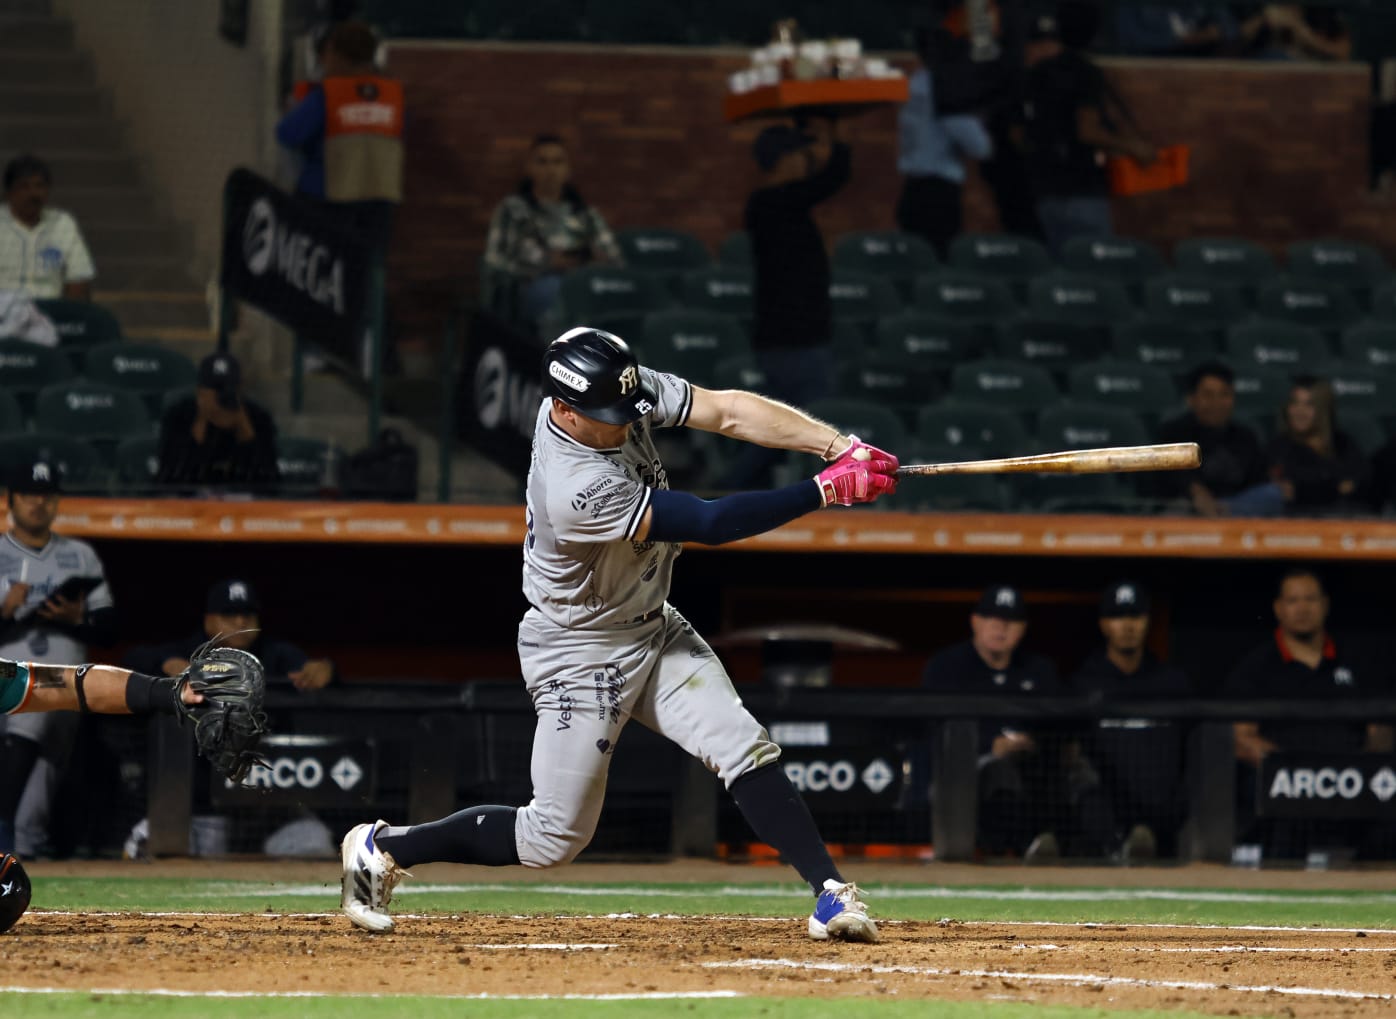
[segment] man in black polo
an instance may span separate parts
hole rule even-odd
[[[1115,843],[1111,848],[1121,862],[1135,862],[1174,852],[1177,831],[1183,819],[1185,806],[1183,782],[1183,730],[1172,720],[1101,718],[1085,733],[1083,751],[1100,778],[1101,804]],[[1151,605],[1149,591],[1131,580],[1110,584],[1103,593],[1099,611],[1099,625],[1105,644],[1091,653],[1071,679],[1071,693],[1116,702],[1180,699],[1190,696],[1190,684],[1182,670],[1158,660],[1146,647]]]
[[[1060,839],[1055,829],[1064,819],[1062,760],[1065,752],[1061,735],[1002,718],[983,719],[980,730],[978,845],[985,854],[1021,854],[1031,860],[1044,860],[1060,855]],[[1023,599],[1018,589],[1001,584],[984,590],[970,619],[972,638],[943,650],[930,659],[923,672],[923,688],[945,694],[991,696],[997,694],[1016,696],[1049,695],[1060,692],[1057,668],[1046,657],[1019,649],[1027,628]]]
[[[1224,685],[1225,697],[1237,699],[1310,699],[1328,701],[1379,695],[1390,690],[1390,672],[1346,643],[1340,648],[1326,626],[1330,603],[1319,577],[1309,569],[1297,568],[1284,573],[1273,606],[1277,629],[1237,665]],[[1388,725],[1358,721],[1316,721],[1306,718],[1261,721],[1236,721],[1233,726],[1236,757],[1239,763],[1238,790],[1242,816],[1238,818],[1238,841],[1263,841],[1266,856],[1292,857],[1302,855],[1309,845],[1337,840],[1347,844],[1366,835],[1350,826],[1300,821],[1254,825],[1253,803],[1258,771],[1265,757],[1275,750],[1329,752],[1391,751],[1393,729]]]

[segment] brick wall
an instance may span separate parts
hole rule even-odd
[[[408,44],[393,46],[390,67],[405,80],[409,105],[407,202],[402,208],[390,266],[393,317],[399,331],[430,339],[453,296],[475,294],[477,264],[492,209],[517,183],[529,138],[540,131],[558,131],[571,143],[577,185],[614,226],[667,225],[692,230],[713,248],[740,224],[741,208],[755,176],[748,149],[759,125],[728,126],[719,114],[728,74],[747,60],[736,50],[607,49],[577,46]],[[1193,183],[1182,191],[1117,200],[1118,228],[1168,246],[1180,237],[1208,233],[1249,235],[1277,249],[1289,240],[1332,231],[1350,233],[1391,249],[1396,210],[1373,205],[1365,196],[1368,76],[1365,67],[1147,61],[1111,62],[1116,83],[1156,142],[1191,144]],[[863,114],[847,125],[856,167],[849,187],[819,211],[826,238],[845,230],[890,228],[899,183],[895,168],[895,115],[886,109]],[[997,223],[986,190],[972,179],[967,196],[967,228],[992,231]]]

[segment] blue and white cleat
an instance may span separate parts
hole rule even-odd
[[[855,884],[828,879],[825,883],[823,892],[817,897],[815,909],[808,922],[808,932],[811,939],[822,941],[831,939],[875,944],[879,939],[878,927],[868,914],[866,905],[858,899],[859,891]]]
[[[390,854],[379,849],[375,842],[375,835],[388,824],[380,820],[372,824],[360,824],[349,830],[341,844],[342,865],[342,909],[356,926],[375,933],[393,931],[394,923],[387,911],[394,887],[407,872],[401,869]]]

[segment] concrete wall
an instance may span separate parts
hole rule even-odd
[[[141,162],[160,208],[192,233],[195,279],[207,281],[216,270],[221,230],[221,186],[229,170],[242,164],[267,173],[273,158],[272,128],[275,116],[275,77],[282,6],[281,0],[261,0],[251,5],[247,46],[233,46],[217,35],[218,1],[206,0],[53,0],[54,13],[73,21],[79,46],[92,54],[99,83],[110,92],[117,116],[126,126],[129,151]]]

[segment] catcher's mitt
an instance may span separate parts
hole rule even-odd
[[[265,675],[261,662],[249,652],[227,647],[214,647],[209,643],[198,649],[176,681],[176,701],[181,725],[186,717],[193,722],[197,748],[210,762],[213,768],[235,784],[240,784],[253,763],[265,763],[255,750],[267,727],[264,709]],[[196,704],[184,704],[181,696],[186,685],[201,694],[205,700]]]

